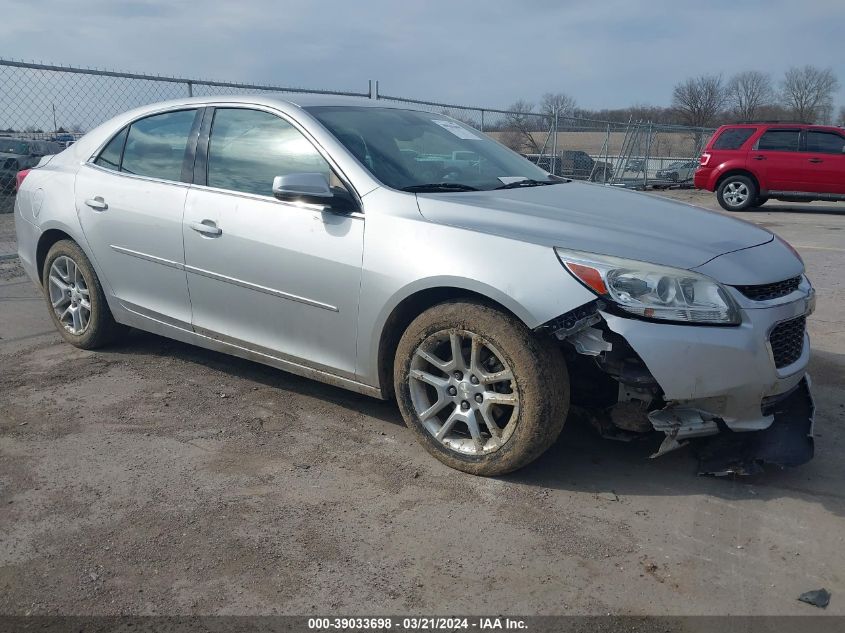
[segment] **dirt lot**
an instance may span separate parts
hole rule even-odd
[[[572,424],[545,457],[516,475],[485,480],[450,470],[426,455],[403,426],[395,406],[294,377],[279,371],[137,332],[117,346],[93,354],[64,345],[53,329],[42,298],[14,260],[0,263],[0,614],[463,613],[488,614],[817,614],[820,610],[795,600],[804,591],[825,587],[834,594],[826,613],[845,614],[845,380],[845,206],[772,204],[741,216],[780,233],[801,251],[819,294],[819,308],[810,321],[814,352],[811,368],[818,408],[816,459],[802,468],[741,479],[701,478],[687,449],[649,461],[656,443],[614,444]],[[671,196],[713,208],[713,195],[679,191]],[[0,216],[0,245],[14,240],[10,215]]]

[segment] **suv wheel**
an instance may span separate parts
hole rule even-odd
[[[752,207],[757,199],[757,189],[753,181],[746,176],[740,175],[726,177],[719,186],[717,190],[717,199],[722,208],[728,211],[740,211]]]
[[[42,282],[51,318],[64,339],[71,344],[82,349],[93,349],[110,342],[119,330],[107,304],[101,285],[87,257],[77,244],[69,240],[61,240],[50,248],[44,265]]]
[[[557,346],[545,344],[513,316],[483,303],[467,301],[454,301],[438,305],[424,312],[411,323],[399,341],[394,368],[394,384],[399,406],[406,424],[430,453],[446,465],[472,474],[490,476],[508,473],[533,461],[553,443],[561,431],[569,409],[569,380],[563,356]]]

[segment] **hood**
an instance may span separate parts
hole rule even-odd
[[[752,224],[711,211],[659,197],[614,187],[573,181],[554,185],[502,190],[440,194],[417,194],[421,215],[429,221],[546,245],[620,257],[687,269],[698,267],[718,256],[769,242],[774,238],[771,233]]]

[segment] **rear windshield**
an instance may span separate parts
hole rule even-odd
[[[720,134],[713,144],[712,149],[734,150],[739,148],[756,132],[756,128],[727,128]]]

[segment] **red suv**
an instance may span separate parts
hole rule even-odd
[[[694,176],[695,188],[715,191],[720,205],[728,211],[738,211],[762,205],[770,198],[788,201],[808,201],[818,200],[845,201],[845,129],[835,127],[780,123],[758,123],[721,126],[708,143]]]

